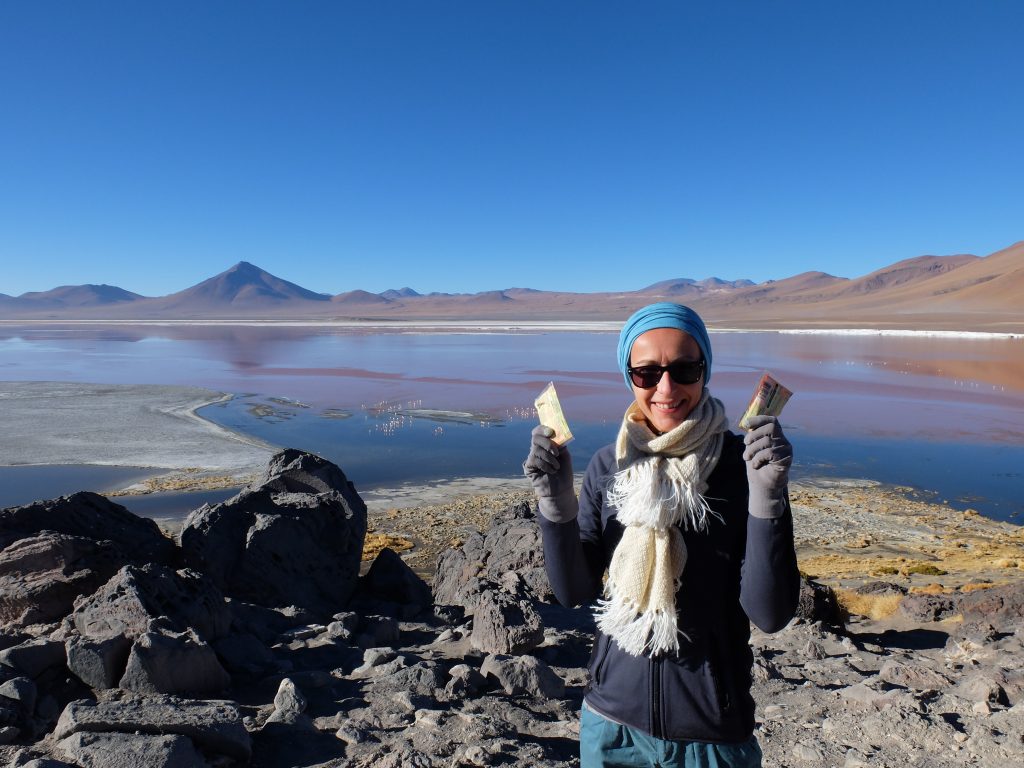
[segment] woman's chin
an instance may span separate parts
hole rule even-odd
[[[684,413],[681,409],[677,409],[679,413],[654,413],[649,420],[656,431],[662,434],[672,431],[684,422],[688,413]]]

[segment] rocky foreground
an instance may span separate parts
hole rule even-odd
[[[273,458],[263,476],[231,500],[193,512],[173,540],[117,504],[89,492],[0,511],[0,765],[126,768],[130,766],[576,766],[579,710],[586,684],[592,622],[586,610],[555,606],[544,573],[538,530],[529,503],[517,497],[426,510],[420,517],[392,509],[369,520],[364,502],[337,466],[309,454],[286,450]],[[806,578],[798,618],[774,636],[754,631],[754,692],[765,766],[920,767],[1024,765],[1024,538],[1020,530],[858,485],[843,483],[793,489],[801,562]],[[419,559],[437,552],[430,587]]]

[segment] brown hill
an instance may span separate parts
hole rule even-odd
[[[363,290],[354,290],[334,295],[330,300],[333,304],[344,305],[359,305],[363,304],[376,305],[385,305],[393,303],[391,299],[381,294],[376,294]]]
[[[26,298],[0,297],[0,318],[109,319],[116,322],[155,318],[361,320],[489,320],[507,322],[566,320],[621,320],[641,305],[660,299],[682,301],[696,308],[713,325],[751,328],[823,327],[936,328],[955,330],[1024,330],[1024,246],[1022,242],[983,258],[971,255],[914,257],[852,280],[814,271],[755,285],[742,281],[673,279],[658,282],[636,291],[577,293],[515,288],[470,294],[420,294],[408,288],[377,294],[355,289],[332,297],[314,292],[274,276],[245,261],[186,290],[160,298],[146,298],[108,286],[66,286]],[[96,288],[105,288],[105,303]]]
[[[822,294],[829,289],[847,284],[852,281],[846,278],[836,277],[820,271],[809,271],[781,280],[771,280],[742,289],[723,299],[722,305],[774,303],[787,300],[808,302],[815,301],[814,297]]]
[[[953,273],[919,286],[914,286],[898,295],[902,300],[908,302],[926,302],[935,307],[976,311],[1002,307],[1019,309],[1024,303],[1024,240],[987,257],[976,261]]]
[[[53,307],[75,307],[98,306],[133,301],[144,298],[138,294],[130,292],[115,286],[87,284],[62,286],[43,292],[29,292],[21,295],[19,299],[34,303],[39,306],[47,305]]]
[[[686,278],[680,278],[661,281],[641,289],[640,293],[647,293],[655,295],[669,297],[692,296],[701,296],[709,294],[729,292],[737,289],[755,285],[754,281],[746,280],[727,281],[716,277],[712,277],[701,280],[697,280]]]
[[[1024,241],[984,258],[968,256],[945,257],[948,262],[939,257],[924,257],[897,264],[861,279],[864,289],[843,291],[834,296],[820,296],[814,308],[816,315],[868,319],[883,323],[921,324],[932,327],[938,324],[947,327],[992,327],[1024,323]],[[871,288],[873,278],[881,278],[879,287]]]
[[[150,301],[147,311],[174,311],[187,313],[236,308],[249,310],[258,309],[275,309],[286,303],[297,309],[299,304],[328,302],[331,296],[314,292],[275,276],[243,260],[226,271],[185,290]]]

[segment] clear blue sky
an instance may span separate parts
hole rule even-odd
[[[311,289],[331,293],[410,286],[421,291],[475,291],[520,286],[558,290],[631,290],[671,277],[780,278],[815,268],[852,278],[900,259],[923,254],[989,253],[1024,238],[1024,2],[1004,0],[624,2],[516,0],[314,2],[211,0],[149,3],[30,0],[0,3],[0,294],[89,282],[109,283],[150,296],[177,292],[244,259]]]

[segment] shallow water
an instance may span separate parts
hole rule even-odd
[[[532,400],[547,381],[554,380],[577,439],[571,447],[579,471],[592,452],[612,439],[630,395],[615,368],[615,333],[602,332],[441,333],[437,332],[355,332],[347,329],[233,326],[75,326],[15,327],[0,325],[0,379],[197,385],[240,395],[228,404],[203,409],[203,416],[279,445],[313,450],[335,460],[360,488],[457,476],[517,476],[533,423]],[[932,492],[958,506],[1003,519],[1020,519],[1024,456],[1024,340],[820,335],[736,332],[711,334],[714,353],[712,388],[735,422],[762,370],[768,369],[795,392],[782,419],[796,449],[795,473],[861,476]],[[6,506],[12,470],[0,469],[0,506]],[[39,489],[55,487],[44,476],[37,477]]]
[[[396,482],[426,482],[441,477],[486,476],[519,476],[534,423],[533,415],[510,414],[501,424],[446,422],[361,410],[344,420],[322,418],[316,409],[297,409],[289,416],[277,420],[255,417],[250,411],[256,396],[202,409],[202,415],[225,426],[253,434],[276,444],[312,451],[335,461],[360,488],[371,488]],[[913,488],[920,494],[964,509],[971,508],[996,519],[1023,522],[1020,490],[1024,484],[1024,448],[997,444],[948,442],[871,437],[841,437],[808,433],[792,423],[785,428],[795,446],[794,477],[858,477]],[[582,471],[592,454],[615,437],[617,421],[574,420],[574,439],[570,446],[576,471]]]
[[[136,482],[150,475],[150,471],[145,468],[79,465],[33,465],[26,466],[0,467],[0,507],[27,504],[39,499],[48,499],[83,491],[102,492]]]

